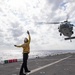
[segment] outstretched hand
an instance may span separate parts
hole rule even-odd
[[[13,45],[16,47],[18,45]]]
[[[28,30],[27,33],[28,34],[30,34]]]

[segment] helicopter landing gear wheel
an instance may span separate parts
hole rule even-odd
[[[72,35],[74,33],[72,30]]]
[[[62,33],[60,33],[60,36],[62,36]]]

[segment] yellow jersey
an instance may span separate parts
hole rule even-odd
[[[30,44],[31,38],[29,33],[29,35],[28,38],[29,36],[28,42],[18,46],[16,47],[22,47],[23,49],[23,53],[30,53]]]

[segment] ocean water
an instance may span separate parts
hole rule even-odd
[[[67,53],[75,53],[75,50],[34,50],[36,51],[31,51],[29,55],[29,59],[39,57],[44,57],[49,55],[53,55]],[[15,59],[22,59],[22,51],[20,50],[0,50],[0,61],[4,60]]]

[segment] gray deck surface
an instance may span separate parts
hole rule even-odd
[[[41,58],[29,59],[28,61],[28,65],[29,71],[30,69],[32,73],[28,74],[31,75],[75,75],[75,54],[63,54],[59,55],[49,56]],[[0,75],[19,75],[19,72],[22,62],[17,62],[15,63],[11,63],[0,65]],[[55,64],[54,62],[58,61],[59,60],[64,58],[66,58],[66,59],[63,60],[56,63]],[[48,66],[44,68],[44,66],[49,65],[47,64],[51,64],[52,65]],[[68,58],[65,57],[67,57],[70,56],[72,56]],[[54,64],[53,64],[51,63],[54,63]]]

